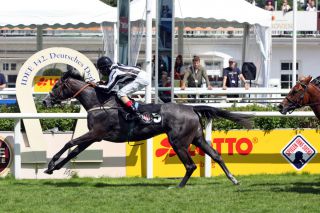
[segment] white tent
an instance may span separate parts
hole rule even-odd
[[[271,13],[253,5],[243,0],[179,0],[175,0],[175,16],[176,22],[182,22],[187,23],[188,26],[192,26],[192,22],[196,27],[202,26],[201,25],[205,26],[212,25],[216,24],[217,27],[221,27],[225,22],[227,25],[239,23],[247,23],[251,25],[257,24],[264,27],[271,27]],[[138,20],[142,18],[142,11],[144,11],[146,3],[146,0],[133,0],[130,4],[130,10],[131,8],[130,17],[131,21]],[[154,20],[156,17],[156,0],[150,0],[153,1],[152,16]]]
[[[42,50],[42,29],[47,26],[54,27],[65,27],[63,28],[86,26],[93,24],[100,24],[106,22],[117,23],[117,8],[107,5],[99,0],[41,0],[43,1],[35,0],[29,0],[25,1],[21,0],[11,0],[0,6],[0,26],[5,26],[12,27],[16,26],[21,27],[37,27],[37,50]]]
[[[19,26],[42,25],[76,25],[81,23],[85,24],[96,23],[101,23],[105,21],[112,22],[117,22],[117,8],[109,6],[98,0],[41,0],[43,1],[35,0],[29,0],[25,1],[21,0],[10,0],[1,5],[0,10],[0,26]]]
[[[246,24],[253,25],[255,30],[258,45],[263,56],[263,67],[261,71],[264,74],[259,76],[259,82],[264,86],[268,86],[269,73],[270,67],[271,35],[271,13],[253,5],[244,0],[179,0],[175,0],[175,9],[174,13],[175,19],[175,25],[181,27],[211,27],[213,28],[235,26],[233,27],[245,27]],[[146,0],[133,0],[130,4],[130,20],[133,21],[143,19],[143,15],[145,8]],[[156,0],[149,0],[153,2],[152,15],[154,20],[156,17]],[[244,38],[244,43],[247,41]]]

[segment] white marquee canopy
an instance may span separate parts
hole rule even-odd
[[[247,23],[251,25],[257,24],[263,27],[271,27],[271,13],[253,5],[244,0],[175,0],[175,22],[182,22],[187,23],[186,26],[193,25],[197,27],[212,25],[216,25],[217,27],[221,27],[226,23],[230,25],[238,23]],[[130,4],[130,17],[131,21],[138,20],[142,18],[142,12],[144,9],[146,4],[146,0],[133,0]],[[151,0],[153,8],[152,9],[152,16],[154,20],[156,17],[156,0]]]
[[[100,23],[105,21],[112,22],[117,22],[117,8],[109,6],[98,0],[41,0],[43,1],[35,0],[10,0],[1,5],[0,10],[0,26],[19,26],[42,25],[71,25],[96,23]]]

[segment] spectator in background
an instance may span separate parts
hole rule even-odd
[[[202,86],[203,78],[205,79],[207,87],[210,91],[212,89],[207,74],[207,70],[206,72],[205,68],[200,65],[200,57],[198,56],[194,56],[193,59],[193,64],[186,69],[182,83],[181,88],[183,91],[186,87],[200,87]]]
[[[178,55],[176,58],[176,59],[174,67],[174,76],[175,80],[182,80],[183,78],[184,72],[183,68],[184,70],[183,63],[183,59],[182,55]]]
[[[243,81],[245,85],[245,89],[249,89],[249,85],[246,81],[243,75],[240,70],[236,65],[235,59],[231,58],[229,60],[229,65],[227,68],[223,69],[223,89],[226,90],[228,86],[229,87],[238,87],[239,85],[239,79]]]
[[[317,11],[315,1],[313,0],[309,0],[307,4],[306,11]]]
[[[281,8],[284,14],[285,13],[291,11],[291,9],[290,5],[289,5],[287,0],[283,0],[282,8]]]
[[[0,75],[0,90],[3,90],[6,86],[6,81],[5,77],[1,72]],[[2,99],[2,97],[0,94],[0,99]]]
[[[4,89],[6,86],[6,81],[5,77],[1,72],[0,75],[0,90]]]
[[[274,11],[274,8],[272,0],[268,0],[266,1],[265,10],[271,11]]]
[[[201,88],[201,87],[203,83],[203,79],[205,79],[207,87],[210,91],[212,88],[212,86],[210,84],[209,78],[208,78],[206,69],[200,65],[200,57],[198,56],[194,56],[193,59],[193,64],[189,66],[186,70],[184,74],[183,80],[181,86],[181,90],[183,90],[187,87],[186,86],[190,88],[192,87],[196,87]],[[188,95],[189,98],[197,99],[195,95]],[[201,95],[200,94],[200,98],[202,98],[205,96]],[[192,102],[196,102],[193,100],[189,101]]]
[[[167,80],[169,76],[168,71],[168,69],[166,64],[163,60],[162,57],[159,56],[158,67],[158,86],[161,87],[165,86],[167,84]],[[152,78],[153,82],[155,79],[155,75],[156,69],[155,71],[156,66],[155,55],[153,55],[152,62]]]

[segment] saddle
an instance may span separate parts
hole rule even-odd
[[[142,121],[143,124],[156,124],[161,122],[161,118],[160,111],[161,105],[159,104],[146,104],[139,102],[137,102],[132,99],[131,99],[134,103],[137,109],[139,116],[139,117],[134,116],[122,102],[123,101],[119,100],[115,92],[113,91],[112,91],[107,94],[100,92],[102,91],[97,91],[97,98],[99,99],[100,103],[105,103],[101,105],[108,106],[113,106],[118,108],[119,110],[120,115],[127,121],[132,122],[132,123]]]
[[[123,117],[128,121],[132,121],[137,122],[135,121],[140,121],[144,124],[154,124],[159,123],[161,122],[160,107],[162,107],[158,104],[146,104],[139,102],[135,102],[134,100],[134,103],[137,109],[137,112],[139,117],[138,118],[129,112],[128,112],[126,107],[123,107],[122,114],[123,112]],[[122,106],[124,105],[121,102]]]

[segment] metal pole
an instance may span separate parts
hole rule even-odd
[[[37,34],[36,38],[37,46],[37,51],[39,51],[43,49],[43,27],[41,25],[37,25]]]
[[[114,62],[117,63],[118,61],[118,30],[117,23],[114,23]]]
[[[150,81],[151,83],[152,69],[151,59],[152,57],[152,16],[151,11],[152,5],[152,0],[146,0],[146,72],[149,73]],[[152,139],[147,139],[147,178],[153,178],[153,139],[151,138]],[[150,84],[146,87],[145,98],[145,102],[147,103],[151,103],[151,84]]]
[[[292,88],[296,83],[296,63],[297,45],[297,34],[296,30],[297,22],[296,18],[297,6],[297,0],[293,0],[293,33],[292,31],[293,39],[293,51],[292,68]]]
[[[210,145],[211,145],[212,126],[212,119],[208,120],[208,122],[206,126],[205,135],[206,142]],[[205,169],[205,177],[211,177],[211,157],[207,155],[205,155],[205,163],[204,161]]]
[[[175,52],[174,48],[175,30],[175,12],[174,14],[175,8],[175,0],[173,0],[172,7],[172,31],[171,42],[172,46],[171,55],[171,77],[170,75],[171,81],[171,102],[175,102],[174,99],[174,85],[175,81],[174,76],[174,68],[175,58],[174,56]]]
[[[242,65],[246,60],[246,52],[248,44],[249,34],[249,25],[245,23],[243,27],[243,38],[242,53]],[[241,64],[238,65],[241,67]]]
[[[15,179],[21,179],[21,152],[20,141],[22,141],[21,128],[21,119],[17,119],[15,120],[14,131],[14,175]]]

